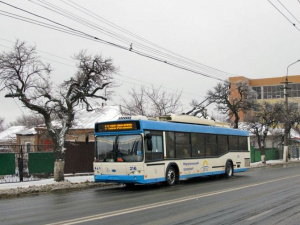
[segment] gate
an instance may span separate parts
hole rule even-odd
[[[94,150],[94,142],[90,142],[87,144],[84,142],[65,142],[66,151],[65,160],[65,173],[91,173],[93,172]]]

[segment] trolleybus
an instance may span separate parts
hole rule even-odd
[[[223,175],[229,177],[233,176],[234,173],[246,171],[250,166],[249,135],[248,131],[210,125],[206,125],[196,124],[186,119],[181,122],[175,120],[165,121],[158,121],[150,120],[144,117],[126,117],[115,121],[95,123],[95,159],[93,164],[95,182],[106,182],[121,183],[129,185],[138,184],[149,184],[163,182],[172,185],[189,178],[213,175]],[[182,118],[187,118],[187,116],[182,116]]]

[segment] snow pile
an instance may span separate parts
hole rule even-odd
[[[109,186],[113,184],[109,183],[106,184],[102,183],[95,183],[93,180],[93,176],[79,176],[75,177],[65,177],[65,181],[61,182],[56,182],[52,179],[43,179],[43,180],[27,182],[11,183],[0,184],[0,199],[3,198],[18,197],[26,195],[33,194],[51,193],[57,191],[66,191],[98,187]]]
[[[251,168],[254,168],[267,166],[282,165],[286,165],[296,163],[300,163],[300,158],[295,158],[293,159],[289,159],[289,161],[288,162],[284,162],[281,160],[267,160],[265,164],[260,161],[259,162],[251,163]]]

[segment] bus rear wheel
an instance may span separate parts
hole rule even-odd
[[[233,164],[229,161],[226,162],[225,171],[225,177],[228,178],[232,177],[234,175]]]
[[[175,183],[177,182],[177,175],[175,170],[174,167],[171,166],[167,171],[166,176],[166,182],[168,186],[172,186],[176,184]]]

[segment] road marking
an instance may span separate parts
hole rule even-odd
[[[240,190],[248,188],[276,182],[286,180],[291,178],[300,177],[300,175],[296,175],[272,180],[254,184],[237,187],[236,188],[226,189],[221,191],[217,191],[204,194],[195,195],[187,197],[155,203],[142,206],[135,207],[127,209],[119,210],[111,212],[103,213],[91,216],[68,220],[49,224],[46,225],[70,225],[87,222],[96,220],[100,220],[106,218],[132,213],[164,206],[175,204],[187,201],[196,200],[200,198],[202,198],[216,195],[234,191]],[[261,214],[260,214],[259,214],[254,217],[261,216]],[[264,212],[268,214],[268,211]],[[248,220],[252,218],[251,216]]]
[[[249,220],[253,220],[264,215],[269,213],[270,212],[274,210],[269,210],[267,211],[266,211],[251,217],[245,220],[251,221]]]

